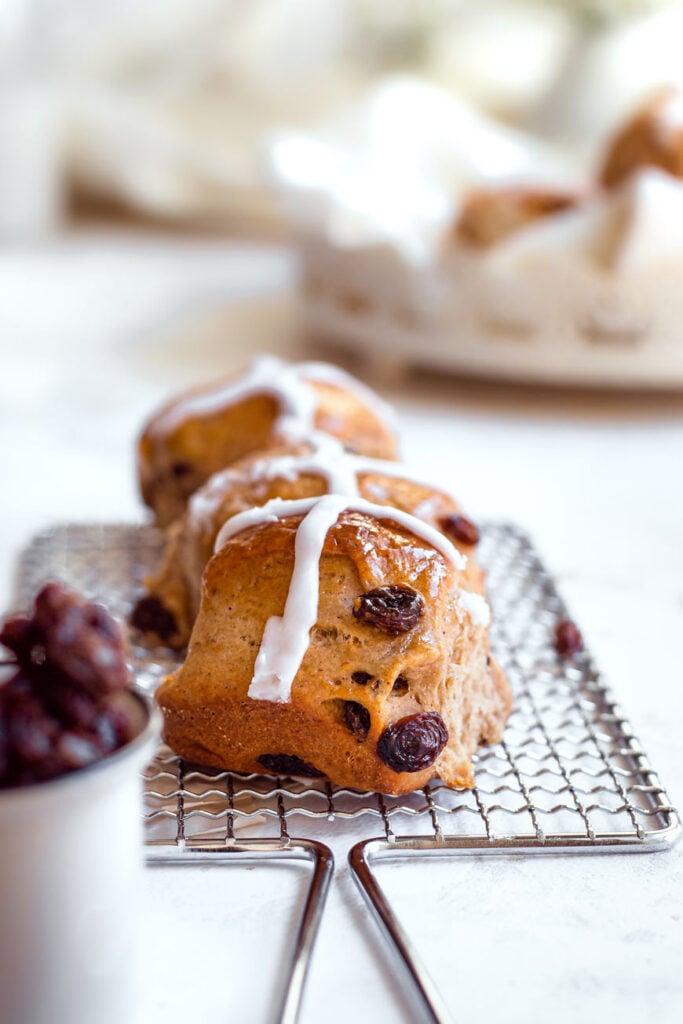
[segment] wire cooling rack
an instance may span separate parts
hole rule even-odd
[[[314,863],[313,879],[280,1019],[295,1021],[307,962],[332,868],[331,853],[319,840],[347,832],[355,842],[348,858],[355,878],[417,987],[428,1020],[445,1021],[448,1015],[371,871],[375,858],[457,853],[609,849],[646,852],[669,847],[681,831],[679,819],[621,709],[585,650],[566,662],[559,659],[552,642],[555,625],[568,614],[552,580],[523,532],[511,525],[495,523],[484,529],[478,557],[488,572],[488,591],[493,614],[491,644],[512,685],[516,701],[502,743],[480,750],[475,759],[476,789],[455,791],[437,780],[408,796],[392,797],[335,787],[324,780],[296,780],[209,770],[185,763],[164,746],[145,775],[145,816],[148,842],[159,850],[171,846],[189,856],[237,853],[253,856],[300,855]],[[55,577],[101,601],[124,623],[148,572],[157,565],[162,538],[152,526],[104,525],[60,525],[38,536],[24,554],[19,573],[18,606],[26,606],[43,580]],[[131,661],[138,684],[151,691],[179,662],[173,651],[143,647],[132,636]]]

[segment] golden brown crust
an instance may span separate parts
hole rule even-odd
[[[159,526],[168,526],[182,515],[189,496],[216,472],[248,454],[278,444],[273,432],[279,409],[276,399],[266,393],[243,398],[214,412],[186,416],[170,430],[159,430],[161,419],[189,396],[215,390],[215,381],[209,388],[197,389],[171,400],[148,421],[138,442],[138,469],[141,493],[144,501],[154,512]],[[316,395],[315,429],[335,436],[352,450],[373,457],[392,459],[397,455],[396,437],[377,414],[350,391],[331,383],[307,380]]]
[[[480,743],[499,740],[512,703],[509,688],[496,664],[490,660],[486,628],[474,624],[459,600],[460,587],[481,592],[482,582],[476,570],[458,571],[432,546],[403,528],[357,512],[346,511],[328,533],[320,562],[318,617],[287,704],[250,699],[248,691],[267,618],[283,612],[294,563],[294,541],[301,516],[253,527],[233,537],[210,561],[203,576],[201,604],[185,664],[161,685],[157,697],[164,714],[164,736],[173,749],[188,759],[238,771],[265,771],[260,756],[284,754],[302,759],[337,784],[398,794],[414,790],[438,774],[450,785],[473,786],[471,755]],[[448,728],[448,744],[433,764],[415,772],[395,771],[379,758],[376,745],[387,726],[419,712],[437,712]],[[387,584],[410,586],[423,597],[424,611],[416,627],[394,636],[353,615],[354,600],[362,593]],[[345,718],[348,701],[363,705],[369,714],[368,736],[354,735]]]
[[[636,171],[648,166],[658,168],[677,178],[683,178],[683,129],[666,128],[663,122],[663,115],[667,106],[678,98],[675,90],[667,88],[657,92],[620,128],[609,144],[599,176],[601,184],[606,188],[615,188]]]
[[[257,452],[238,461],[229,471],[212,478],[201,491],[182,519],[169,528],[160,570],[146,581],[148,590],[176,620],[176,633],[165,638],[166,643],[177,648],[186,645],[199,608],[201,575],[212,554],[218,532],[226,521],[246,509],[264,504],[274,498],[295,499],[319,496],[327,492],[327,482],[322,475],[308,471],[293,479],[279,475],[270,479],[261,471],[272,460],[288,455],[301,455],[309,449],[307,445],[274,448],[267,452]],[[459,512],[459,506],[448,494],[403,477],[384,475],[378,472],[358,473],[359,491],[362,497],[377,504],[392,506],[414,515],[440,530],[444,519]],[[468,572],[474,586],[481,585],[482,577],[475,560],[470,559]],[[455,541],[465,555],[472,553],[473,545]],[[204,512],[192,510],[195,504],[204,506]]]
[[[578,199],[576,194],[561,190],[509,188],[500,187],[474,190],[466,198],[455,226],[455,236],[462,242],[470,246],[483,248],[492,245],[516,231],[541,218],[563,211],[575,205]]]

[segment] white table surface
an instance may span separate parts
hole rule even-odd
[[[234,368],[256,350],[296,351],[296,336],[287,301],[294,266],[284,250],[154,238],[82,235],[51,243],[0,251],[0,488],[0,608],[9,605],[14,557],[33,532],[55,521],[141,519],[134,481],[132,441],[144,416],[172,389]],[[531,533],[675,804],[682,797],[683,670],[680,653],[683,630],[683,397],[579,395],[421,378],[399,385],[387,375],[384,391],[399,407],[407,462],[454,491],[474,517],[515,519]],[[386,869],[383,879],[458,1020],[555,1021],[679,1022],[683,1017],[683,844],[662,855],[484,859]],[[144,915],[148,984],[141,1021],[261,1022],[267,1019],[278,959],[285,950],[301,891],[301,875],[294,870],[242,868],[150,872]],[[348,836],[335,839],[336,875],[309,978],[301,1022],[402,1022],[414,1020],[383,944],[352,885],[345,863]]]

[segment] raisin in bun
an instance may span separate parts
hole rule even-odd
[[[201,603],[184,666],[163,682],[156,696],[164,716],[164,738],[177,753],[189,760],[242,772],[324,776],[336,784],[394,794],[410,792],[438,775],[452,786],[473,786],[471,756],[479,744],[498,742],[511,707],[511,690],[490,654],[487,631],[488,611],[479,583],[468,576],[463,555],[440,533],[411,515],[356,498],[332,495],[298,501],[274,501],[231,518],[224,526],[202,580]]]
[[[366,455],[390,459],[396,457],[397,445],[388,408],[376,395],[351,376],[328,364],[316,363],[288,364],[272,357],[262,357],[242,377],[185,394],[167,404],[148,421],[138,444],[138,466],[141,494],[161,526],[166,526],[182,515],[189,496],[215,473],[248,453],[307,437],[313,429],[334,435],[348,448]]]
[[[469,554],[478,540],[478,531],[448,494],[407,478],[405,468],[398,463],[366,458],[346,452],[340,442],[326,434],[314,434],[306,444],[278,448],[248,456],[215,475],[190,498],[185,515],[168,529],[160,570],[145,582],[149,593],[137,603],[132,616],[133,625],[174,648],[186,645],[199,608],[201,575],[213,552],[216,538],[226,520],[252,507],[260,506],[275,498],[288,500],[314,497],[333,492],[354,495],[413,514],[447,533],[462,552]],[[474,585],[481,585],[481,574],[474,560],[469,559],[467,572]]]
[[[655,167],[677,178],[683,178],[683,95],[671,87],[659,91],[629,119],[612,140],[607,150],[600,174],[601,183],[607,188],[618,186],[633,173],[646,167]]]

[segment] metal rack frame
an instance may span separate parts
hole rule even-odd
[[[551,641],[555,625],[568,611],[525,534],[510,524],[489,524],[484,531],[478,555],[488,574],[488,590],[493,612],[491,645],[513,686],[515,703],[502,744],[481,749],[475,757],[476,789],[454,791],[438,780],[407,796],[392,797],[337,787],[323,779],[299,780],[213,771],[184,763],[164,747],[146,774],[146,825],[152,863],[188,862],[233,863],[246,860],[307,860],[314,869],[277,1018],[290,1024],[296,1020],[308,964],[333,868],[332,854],[320,838],[354,836],[349,858],[351,872],[418,994],[427,1020],[444,1024],[449,1015],[376,878],[374,866],[387,859],[494,854],[605,852],[652,852],[669,848],[680,835],[680,820],[622,710],[585,650],[567,661],[559,659]],[[17,606],[27,605],[41,581],[57,577],[106,604],[124,623],[144,577],[158,562],[162,537],[150,526],[65,525],[40,534],[25,553],[20,568]],[[145,648],[132,637],[132,667],[138,683],[150,689],[179,662],[174,651]]]
[[[312,865],[312,872],[301,917],[294,937],[291,956],[286,967],[284,985],[276,1004],[277,1008],[272,1020],[283,1024],[297,1024],[310,960],[334,869],[334,861],[331,849],[318,841],[293,839],[286,836],[279,840],[226,840],[180,841],[172,853],[168,840],[148,841],[147,864],[151,866],[177,867],[186,864],[226,865],[269,862],[286,863],[302,861]]]
[[[355,844],[349,852],[348,861],[353,877],[374,917],[394,953],[401,968],[412,984],[428,1024],[452,1024],[452,1017],[409,936],[402,926],[373,869],[375,863],[418,857],[452,857],[458,855],[506,855],[574,853],[654,852],[669,849],[679,836],[680,827],[677,821],[646,840],[615,833],[595,838],[549,834],[540,839],[532,835],[493,839],[444,836],[437,838],[399,837],[368,839]]]

